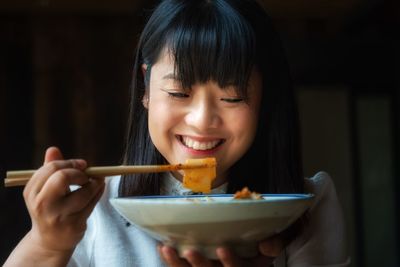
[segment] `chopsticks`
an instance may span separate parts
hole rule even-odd
[[[182,164],[182,163],[177,164],[165,165],[130,165],[110,166],[106,166],[88,167],[84,172],[89,176],[98,177],[137,173],[164,172],[172,171],[193,169],[210,168],[215,168],[215,164],[210,161],[206,159],[191,159],[189,163]],[[26,184],[32,176],[36,170],[17,170],[15,171],[8,171],[4,183],[5,183],[5,187],[22,186]]]

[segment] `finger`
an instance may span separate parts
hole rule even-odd
[[[67,168],[71,168],[86,169],[86,161],[79,159],[74,160],[57,160],[47,163],[40,168],[36,171],[28,182],[24,189],[23,195],[26,202],[31,202],[37,196],[48,179],[52,174],[61,169]]]
[[[163,245],[159,248],[160,254],[167,265],[171,267],[190,267],[190,265],[184,260],[179,257],[175,249],[172,248],[168,246]]]
[[[76,169],[70,168],[66,168],[57,171],[50,176],[45,182],[42,188],[37,196],[38,200],[46,199],[48,201],[54,202],[59,201],[63,197],[64,197],[70,193],[70,185],[83,185],[89,182],[89,177],[81,171]]]
[[[224,267],[231,267],[246,266],[244,261],[240,258],[234,253],[230,250],[226,248],[222,247],[218,248],[217,247],[216,253],[217,255]]]
[[[99,201],[103,194],[105,189],[105,184],[103,183],[98,190],[97,194],[96,194],[88,204],[78,215],[79,216],[81,216],[85,218],[88,218],[90,214],[91,214],[97,203]]]
[[[64,210],[67,214],[80,213],[87,207],[90,209],[89,215],[93,209],[99,198],[99,191],[103,192],[104,186],[104,179],[100,178],[92,178],[85,184],[80,188],[68,194],[65,199],[65,206]],[[96,201],[93,203],[94,199]],[[100,196],[101,198],[101,193]]]
[[[55,160],[47,163],[37,170],[28,183],[29,187],[28,186],[27,190],[31,191],[35,194],[39,193],[44,185],[50,177],[58,171],[64,169],[71,168],[80,170],[84,170],[86,167],[86,161],[79,159],[73,159],[69,160]]]
[[[186,250],[183,252],[183,256],[192,266],[211,267],[213,266],[213,263],[209,260],[196,251],[194,250]]]
[[[43,165],[50,162],[51,161],[57,160],[61,160],[64,158],[63,157],[60,150],[56,147],[48,147],[45,153],[44,159],[44,163]],[[30,179],[26,185],[23,192],[24,196],[24,197],[27,201],[31,192],[35,192],[35,196],[36,195],[38,191],[37,190],[37,186],[35,186],[35,182],[39,181],[35,179]],[[35,174],[31,177],[34,178]],[[39,184],[40,188],[42,187]],[[32,190],[35,189],[36,189],[36,190]]]
[[[262,255],[275,258],[276,257],[280,254],[284,247],[284,243],[282,238],[279,236],[275,236],[259,243],[259,251],[260,251]]]
[[[60,160],[64,159],[62,154],[60,150],[56,147],[50,147],[46,150],[45,154],[44,163],[47,163],[54,160]]]

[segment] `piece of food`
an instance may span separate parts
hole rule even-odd
[[[184,172],[183,182],[183,186],[190,189],[194,192],[209,193],[211,190],[212,181],[216,178],[216,158],[205,158],[203,159],[190,159],[186,160],[185,164],[192,165],[190,164],[204,166],[196,168],[189,169],[185,169]]]
[[[236,192],[233,197],[235,199],[248,199],[257,200],[264,199],[261,194],[254,192],[253,192],[248,189],[248,187],[245,187],[241,190]]]

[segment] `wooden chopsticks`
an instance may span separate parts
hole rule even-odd
[[[215,168],[215,163],[214,165],[208,161],[204,159],[196,159],[190,161],[190,163],[181,164],[183,163],[168,165],[131,165],[109,166],[88,167],[84,172],[89,176],[98,177],[118,175],[134,173],[139,173],[162,172],[190,169]],[[4,182],[6,187],[18,186],[22,186],[26,184],[32,176],[36,170],[19,170],[17,171],[8,171]]]

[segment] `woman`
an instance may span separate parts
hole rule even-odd
[[[86,166],[83,160],[64,160],[59,149],[50,148],[46,153],[44,166],[38,170],[26,187],[24,194],[32,220],[32,229],[9,257],[6,266],[14,266],[21,262],[35,265],[72,266],[268,266],[273,263],[277,266],[346,266],[348,262],[345,248],[343,218],[332,181],[328,175],[322,172],[310,179],[304,179],[301,166],[298,122],[294,96],[287,64],[277,35],[266,13],[254,0],[165,0],[158,5],[145,26],[138,44],[134,67],[125,158],[125,164],[160,164],[181,162],[188,158],[215,157],[218,163],[217,176],[212,186],[212,193],[231,193],[246,187],[261,193],[297,193],[310,192],[316,194],[316,200],[308,215],[286,231],[259,244],[259,255],[251,259],[238,257],[234,248],[221,247],[216,249],[217,261],[207,259],[197,251],[189,250],[179,254],[172,248],[161,244],[119,216],[109,203],[110,198],[119,196],[171,194],[191,194],[181,184],[182,174],[178,172],[163,174],[142,174],[107,178],[105,184],[101,178],[92,179],[83,172]],[[70,184],[81,184],[80,189],[69,193]]]

